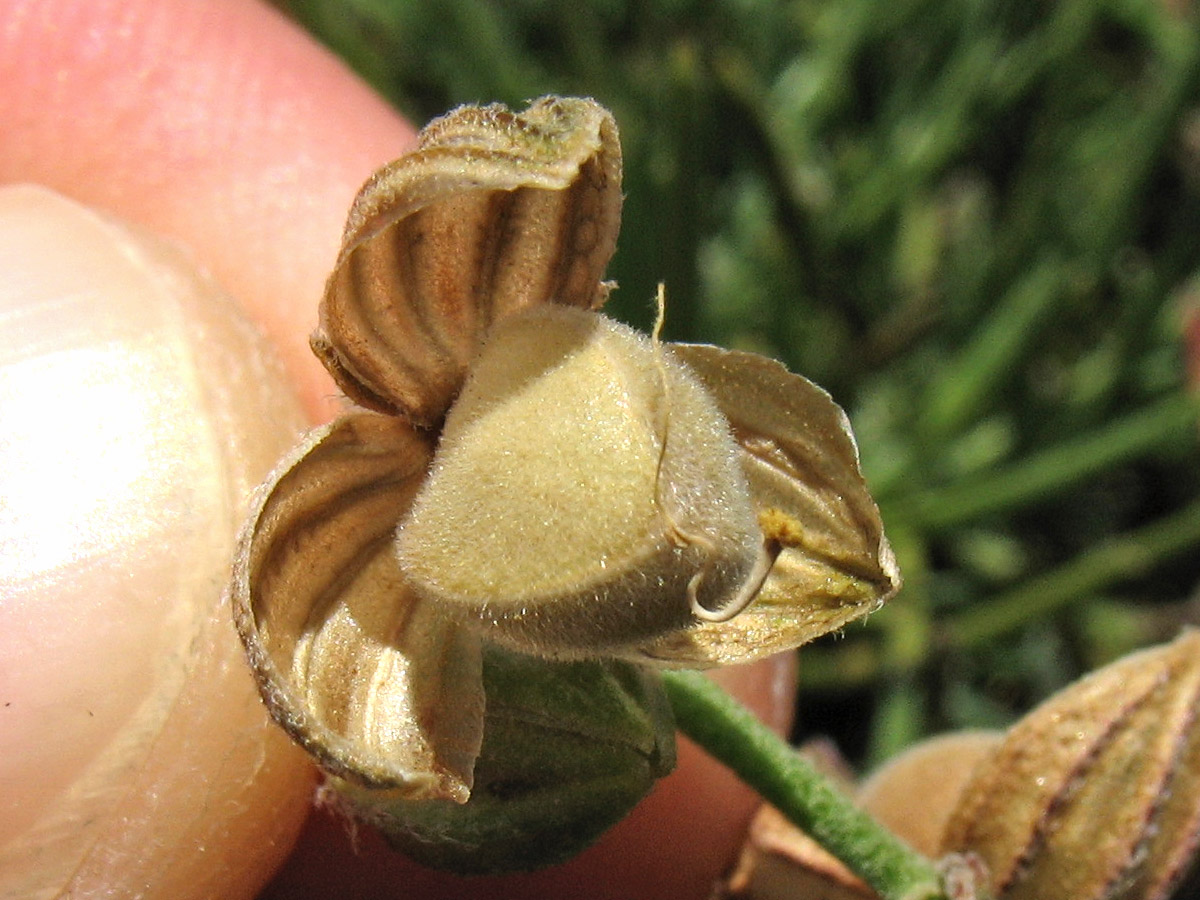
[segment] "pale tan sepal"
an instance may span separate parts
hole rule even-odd
[[[1200,696],[1200,632],[1188,631],[1173,643],[1128,656],[1059,693],[1014,726],[994,753],[982,762],[966,786],[945,830],[942,851],[977,854],[990,870],[994,895],[1005,900],[1059,897],[1086,900],[1164,900],[1186,872],[1195,851],[1200,809],[1197,779]]]
[[[861,784],[856,795],[857,802],[882,825],[890,830],[920,853],[933,858],[940,856],[942,839],[947,821],[957,804],[963,789],[981,760],[993,753],[1004,737],[1001,732],[986,730],[966,730],[946,733],[925,739],[886,761]]]
[[[745,611],[725,623],[703,623],[640,647],[641,657],[666,665],[705,666],[745,662],[796,647],[878,608],[900,588],[900,575],[877,510],[859,470],[857,449],[847,418],[825,391],[773,360],[755,354],[703,345],[669,345],[670,351],[697,375],[730,422],[766,541],[781,550],[757,597]]]
[[[752,820],[739,860],[719,896],[725,900],[799,900],[804,897],[822,900],[879,900],[878,894],[811,838],[792,824],[776,809],[764,804]]]
[[[236,557],[233,596],[236,620],[264,698],[274,718],[330,772],[366,785],[401,789],[414,798],[446,798],[466,802],[482,737],[484,705],[479,639],[416,598],[406,584],[393,553],[394,530],[421,481],[433,452],[429,440],[398,419],[357,412],[315,431],[275,473],[259,495]]]
[[[465,371],[495,320],[529,306],[548,302],[594,310],[604,303],[609,288],[601,280],[616,243],[621,207],[621,154],[615,122],[606,109],[587,99],[546,97],[516,115],[500,105],[460,108],[430,123],[420,134],[418,148],[380,170],[361,190],[350,213],[339,260],[327,284],[311,346],[341,387],[356,403],[378,411],[403,415],[423,427],[438,423],[464,381]]]

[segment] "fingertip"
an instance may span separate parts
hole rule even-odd
[[[271,7],[241,0],[104,0],[83,4],[65,0],[0,0],[0,122],[0,181],[34,181],[146,227],[185,246],[246,308],[277,346],[312,416],[328,416],[336,390],[306,348],[325,276],[333,266],[345,215],[356,191],[373,170],[412,145],[414,130],[337,60]]]
[[[8,339],[0,348],[0,404],[6,429],[0,444],[0,547],[0,657],[5,659],[0,759],[0,896],[100,896],[145,886],[148,897],[250,897],[288,848],[307,806],[312,776],[308,762],[268,721],[248,673],[223,595],[232,547],[250,488],[296,437],[302,417],[260,339],[229,300],[174,252],[42,187],[11,187],[0,191],[0,314]]]

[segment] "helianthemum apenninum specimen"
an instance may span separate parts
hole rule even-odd
[[[312,347],[357,408],[310,434],[264,486],[242,540],[233,586],[237,623],[271,713],[321,764],[358,812],[381,823],[398,842],[415,830],[420,848],[441,842],[471,849],[431,861],[466,869],[524,867],[563,857],[627,809],[671,760],[670,721],[649,666],[700,667],[747,661],[796,646],[876,608],[898,588],[898,576],[876,509],[863,484],[847,420],[825,392],[765,357],[707,346],[662,345],[598,314],[610,287],[601,280],[619,230],[621,165],[616,126],[608,112],[590,100],[545,98],[518,116],[499,106],[458,109],[424,129],[417,149],[383,169],[364,187],[351,211],[341,255],[327,286]],[[544,820],[547,802],[492,829],[469,811],[484,808],[489,823],[556,788],[578,811],[578,839],[551,847],[543,837],[490,854],[489,843]],[[575,751],[546,741],[550,732],[624,749],[634,770],[606,818],[588,800],[613,773],[557,769]],[[571,823],[555,822],[546,830],[570,833]]]

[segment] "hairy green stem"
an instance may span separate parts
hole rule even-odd
[[[696,671],[665,671],[664,680],[680,730],[733,771],[787,817],[873,887],[884,900],[945,900],[939,872],[931,861],[911,849],[852,802],[846,794],[835,787],[799,754],[709,679]]]

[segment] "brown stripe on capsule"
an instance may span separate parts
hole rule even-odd
[[[461,108],[434,122],[423,131],[416,150],[379,171],[362,189],[350,214],[339,261],[328,282],[312,347],[341,387],[356,403],[428,426],[438,423],[464,381],[466,369],[496,320],[530,306],[547,302],[590,309],[600,306],[608,293],[601,277],[615,246],[620,214],[620,152],[615,123],[608,112],[590,100],[544,97],[518,116],[499,106]]]
[[[1200,873],[1197,869],[1196,855],[1200,847],[1200,680],[1193,671],[1182,708],[1176,707],[1177,724],[1172,731],[1179,741],[1171,760],[1170,773],[1161,790],[1161,803],[1144,857],[1146,861],[1137,879],[1130,887],[1130,894],[1145,900],[1164,900],[1178,890],[1178,896],[1195,896],[1195,890],[1200,887]],[[1189,630],[1177,644],[1187,640],[1194,660],[1200,655],[1200,636]],[[1190,871],[1193,893],[1188,894],[1181,884]]]
[[[975,769],[948,821],[942,842],[942,852],[971,852],[982,859],[991,874],[993,894],[1004,900],[1037,900],[1044,897],[1069,897],[1073,900],[1164,900],[1188,869],[1196,849],[1200,807],[1200,784],[1197,777],[1197,712],[1200,701],[1200,633],[1188,629],[1175,642],[1126,657],[1062,691],[1012,727],[998,748]]]

